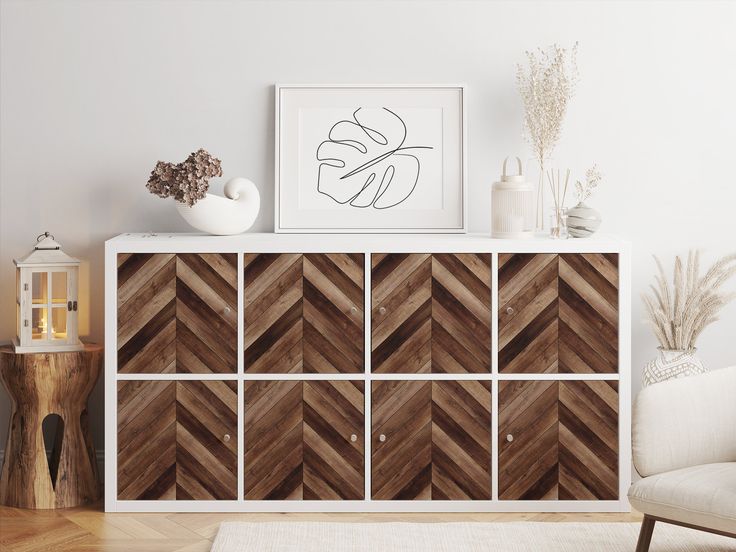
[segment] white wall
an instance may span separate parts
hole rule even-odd
[[[469,112],[470,229],[484,233],[489,227],[489,188],[505,155],[530,156],[521,138],[521,113],[513,72],[525,49],[547,44],[580,42],[579,64],[582,78],[554,160],[578,174],[597,161],[607,179],[591,203],[603,212],[603,231],[630,238],[634,246],[633,362],[635,391],[639,388],[640,366],[654,354],[655,340],[641,321],[644,315],[638,298],[653,274],[652,252],[667,258],[696,246],[705,248],[708,260],[736,249],[736,38],[736,3],[538,2],[422,2],[344,1],[340,2],[2,1],[0,36],[0,291],[0,338],[11,338],[14,327],[14,277],[11,259],[28,251],[38,233],[50,229],[69,252],[86,260],[82,283],[91,306],[82,315],[84,332],[99,342],[103,336],[103,240],[123,231],[187,231],[172,204],[148,194],[144,185],[156,160],[180,160],[201,145],[221,158],[226,176],[247,176],[259,184],[263,201],[256,230],[270,231],[273,224],[273,82],[467,83],[470,93]],[[700,339],[701,358],[712,368],[736,363],[736,303]],[[102,446],[103,409],[100,384],[92,397],[92,421],[97,445]],[[9,407],[6,394],[0,395],[0,439],[4,443]]]

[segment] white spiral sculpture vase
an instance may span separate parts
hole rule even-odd
[[[185,221],[197,230],[216,235],[231,235],[243,233],[251,227],[256,220],[260,207],[260,196],[257,188],[253,182],[245,178],[237,177],[229,180],[224,187],[224,197],[207,193],[206,197],[198,201],[191,207],[182,203],[175,204],[179,213]]]

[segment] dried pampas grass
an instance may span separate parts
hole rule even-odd
[[[659,272],[655,277],[656,285],[650,285],[651,293],[642,295],[650,324],[662,348],[670,350],[690,350],[694,348],[696,340],[706,327],[717,320],[719,312],[725,305],[736,297],[736,293],[725,293],[719,290],[725,282],[736,274],[736,254],[729,255],[719,260],[700,278],[700,260],[698,251],[689,251],[686,266],[678,255],[675,260],[672,288],[668,281],[662,264],[658,258],[654,257]]]

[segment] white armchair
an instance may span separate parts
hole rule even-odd
[[[664,382],[642,389],[634,403],[632,423],[632,441],[634,465],[642,479],[632,485],[628,494],[631,505],[644,515],[636,552],[648,552],[656,520],[730,536],[736,538],[736,366],[701,375]]]

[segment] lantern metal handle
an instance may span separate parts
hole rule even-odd
[[[509,158],[510,157],[506,157],[504,160],[502,167],[502,176],[504,179],[507,175],[507,162]],[[518,156],[514,158],[517,160],[518,172],[518,176],[522,176],[523,175],[522,166],[522,162],[521,160]]]
[[[51,233],[47,231],[43,233],[38,235],[37,238],[37,243],[41,241],[43,239],[49,237],[53,240],[55,241],[55,237],[54,236],[50,234]]]

